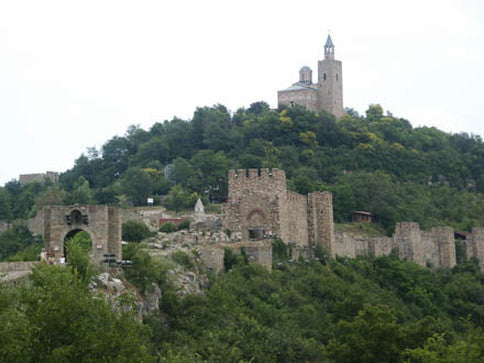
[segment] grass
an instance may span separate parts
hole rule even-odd
[[[357,235],[368,237],[382,237],[386,236],[385,230],[378,224],[374,223],[358,223],[355,222],[351,223],[335,223],[334,225],[335,231],[343,232],[348,234]]]

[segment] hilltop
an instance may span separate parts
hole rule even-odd
[[[205,202],[223,202],[227,196],[227,173],[230,168],[244,168],[277,167],[286,171],[289,189],[304,194],[312,191],[329,190],[334,194],[335,222],[348,221],[353,210],[368,210],[389,234],[397,221],[416,221],[425,229],[439,225],[448,225],[458,230],[467,230],[484,224],[484,146],[481,138],[475,135],[446,133],[435,128],[422,127],[414,128],[407,120],[384,114],[380,105],[371,105],[363,117],[350,109],[337,121],[333,115],[323,112],[316,114],[299,106],[270,109],[265,102],[255,102],[248,109],[242,108],[232,114],[222,105],[197,108],[191,120],[175,119],[154,124],[148,131],[132,125],[123,136],[114,136],[98,150],[91,148],[77,159],[73,168],[61,174],[57,185],[32,183],[23,186],[13,180],[0,189],[0,219],[9,221],[27,217],[46,203],[93,203],[123,205],[144,205],[147,197],[154,197],[155,204],[160,203],[160,195],[168,195],[166,203],[174,209],[191,207],[200,195]]]

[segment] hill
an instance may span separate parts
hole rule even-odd
[[[371,105],[363,117],[350,109],[338,120],[328,113],[315,114],[297,106],[272,110],[263,102],[257,102],[232,114],[222,105],[197,108],[191,120],[176,119],[154,124],[148,131],[132,125],[123,137],[116,136],[106,142],[100,150],[90,149],[76,160],[73,168],[61,174],[59,185],[35,184],[21,185],[17,182],[10,182],[0,189],[0,220],[13,220],[26,217],[46,203],[91,203],[144,205],[148,196],[154,196],[157,204],[161,195],[169,195],[167,202],[173,208],[189,207],[200,196],[213,202],[223,202],[227,196],[227,173],[230,168],[278,167],[286,171],[289,189],[305,194],[317,190],[329,190],[334,194],[335,222],[348,221],[353,210],[370,210],[387,233],[391,233],[396,221],[416,221],[425,229],[439,225],[449,225],[458,230],[467,230],[484,224],[484,144],[479,136],[463,134],[450,134],[428,127],[413,128],[408,120],[384,114],[380,105]]]

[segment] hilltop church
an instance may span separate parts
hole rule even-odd
[[[333,114],[338,118],[344,114],[343,106],[342,77],[342,62],[334,59],[334,45],[329,34],[324,47],[324,59],[318,62],[318,79],[317,83],[312,83],[312,70],[306,66],[302,67],[299,72],[299,82],[295,83],[290,87],[286,89],[278,91],[278,104],[293,105],[301,105],[312,111],[317,112],[322,109]]]

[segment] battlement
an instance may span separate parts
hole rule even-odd
[[[285,198],[286,184],[286,179],[284,171],[279,169],[274,168],[274,169],[263,168],[261,169],[244,169],[230,170],[228,178],[229,192],[229,199],[240,197],[244,192],[251,191],[263,195],[278,195],[282,198]]]
[[[307,203],[307,197],[298,193],[290,191],[287,191],[287,202],[294,203]]]
[[[229,180],[236,180],[240,181],[243,180],[249,181],[253,181],[257,179],[270,180],[270,179],[275,180],[286,180],[285,173],[284,171],[276,168],[268,169],[270,168],[262,168],[260,169],[252,168],[250,169],[233,169],[229,171]]]

